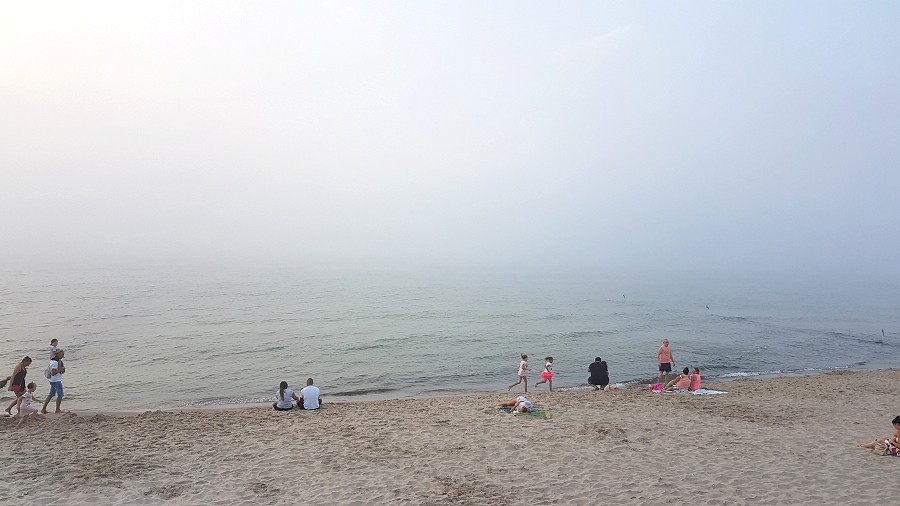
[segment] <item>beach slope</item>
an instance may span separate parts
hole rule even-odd
[[[550,410],[551,416],[514,416],[497,411],[497,402],[514,397],[505,394],[330,404],[320,412],[276,412],[267,407],[220,411],[150,412],[135,416],[71,414],[48,418],[34,426],[14,429],[12,419],[0,420],[6,474],[0,485],[0,504],[45,504],[62,499],[70,506],[83,504],[611,504],[689,503],[694,504],[897,504],[891,485],[900,470],[900,459],[877,456],[854,445],[892,434],[890,420],[900,413],[900,370],[888,370],[740,381],[706,386],[728,391],[726,395],[704,396],[647,393],[642,391],[537,393],[531,396],[537,406]]]

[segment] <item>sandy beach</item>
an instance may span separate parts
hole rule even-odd
[[[891,434],[890,420],[900,412],[894,400],[900,393],[900,369],[767,379],[746,379],[704,386],[729,392],[718,396],[653,394],[641,391],[533,393],[530,397],[553,417],[508,415],[497,410],[496,403],[513,397],[505,394],[439,398],[333,403],[318,412],[278,412],[262,407],[218,411],[148,412],[131,416],[79,413],[52,416],[33,426],[15,429],[10,418],[0,420],[6,472],[0,487],[0,504],[44,504],[61,499],[68,504],[557,504],[897,504],[891,485],[900,467],[900,459],[877,456],[854,445]]]

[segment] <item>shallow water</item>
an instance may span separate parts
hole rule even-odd
[[[477,391],[503,391],[515,378],[519,352],[530,355],[531,381],[537,380],[545,355],[555,356],[554,388],[585,388],[587,366],[597,354],[607,360],[613,382],[641,381],[655,376],[655,353],[663,337],[671,340],[677,367],[697,364],[707,378],[825,370],[895,366],[900,358],[900,294],[891,283],[746,279],[739,281],[714,278],[644,279],[583,273],[512,275],[411,274],[360,272],[311,273],[294,270],[85,269],[65,271],[0,271],[0,367],[10,370],[24,354],[36,359],[28,377],[39,384],[38,396],[47,395],[47,383],[43,375],[50,338],[57,337],[66,351],[66,401],[72,409],[132,409],[255,402],[272,398],[280,380],[299,386],[311,375],[328,398],[377,398]]]

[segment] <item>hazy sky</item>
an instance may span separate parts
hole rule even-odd
[[[580,266],[632,269],[813,269],[898,274],[900,262],[900,4],[893,2],[464,2],[31,2],[7,1],[0,4],[0,258],[4,265],[68,261],[137,263],[288,262],[343,264]]]

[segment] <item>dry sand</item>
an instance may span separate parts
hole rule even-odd
[[[551,419],[503,414],[494,406],[508,394],[331,404],[320,412],[277,412],[264,407],[222,411],[150,412],[130,417],[78,414],[50,417],[33,426],[15,430],[11,419],[0,420],[4,471],[0,491],[0,504],[47,504],[61,499],[67,504],[662,504],[900,504],[893,484],[900,471],[900,459],[877,456],[854,445],[892,434],[890,420],[900,413],[900,369],[732,382],[705,386],[729,391],[725,396],[695,396],[634,391],[536,393],[530,398],[553,413]]]

